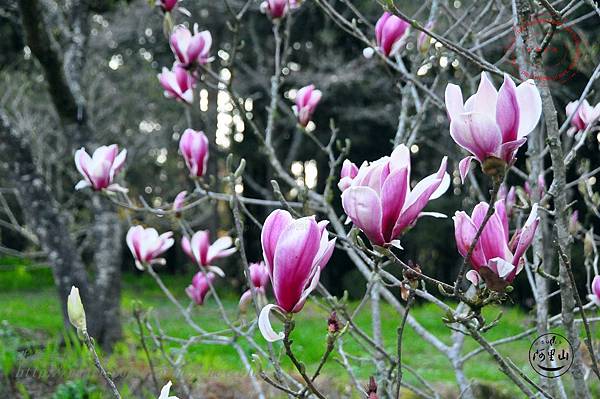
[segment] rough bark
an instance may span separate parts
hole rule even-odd
[[[571,239],[568,228],[566,177],[566,168],[560,135],[556,109],[547,81],[540,79],[537,84],[541,96],[544,121],[547,129],[547,139],[552,165],[554,183],[556,187],[554,195],[554,221],[556,232],[557,244],[570,262],[570,253],[569,248]],[[584,378],[584,369],[580,349],[579,330],[574,322],[574,315],[573,310],[576,304],[566,264],[561,258],[559,270],[561,297],[561,311],[563,323],[568,339],[575,350],[573,364],[570,371],[573,378],[576,397],[581,398],[590,398],[590,393]],[[516,9],[520,24],[523,28],[520,34],[527,48],[537,48],[537,44],[533,43],[534,39],[530,34],[527,22],[532,19],[532,11],[527,1],[521,0],[515,0]],[[540,54],[533,52],[530,55],[532,70],[535,76],[543,76],[544,71]]]
[[[50,190],[41,175],[37,172],[30,148],[26,143],[26,138],[18,137],[16,132],[12,128],[6,115],[0,109],[0,151],[3,155],[3,161],[0,165],[4,173],[5,178],[9,180],[18,192],[22,203],[22,209],[26,222],[33,230],[39,239],[42,248],[48,256],[48,260],[52,267],[55,283],[57,287],[65,323],[67,326],[66,299],[72,285],[79,287],[84,303],[89,303],[91,299],[86,272],[68,228],[67,218],[61,213],[59,205],[54,199]]]
[[[78,285],[81,291],[92,294],[86,304],[90,334],[107,349],[121,336],[120,315],[120,264],[122,244],[122,226],[116,214],[112,208],[95,197],[92,204],[95,216],[90,230],[96,244],[93,260],[94,280],[87,283],[84,264],[73,241],[65,242],[60,238],[69,233],[66,218],[60,224],[62,233],[39,236],[43,246],[54,249],[48,254],[57,254],[58,258],[50,259],[63,308],[67,297],[64,286]],[[85,116],[85,101],[80,84],[85,66],[85,58],[89,26],[89,2],[84,0],[75,2],[69,7],[70,41],[64,53],[54,39],[44,21],[45,11],[37,0],[19,0],[19,8],[28,46],[42,67],[50,96],[61,122],[64,136],[69,146],[74,149],[83,146],[94,147],[98,145],[93,130],[87,123]],[[37,197],[39,202],[27,221],[37,232],[37,225],[48,224],[45,215],[57,222],[59,208],[55,200],[39,201],[40,198],[52,199],[51,192],[40,174],[37,178],[45,190],[45,195]],[[19,150],[28,153],[27,159],[16,159],[27,163],[23,165],[14,164],[15,169],[35,171],[35,160],[31,155],[31,150],[24,141]],[[82,276],[74,277],[72,273],[76,268]],[[22,199],[32,198],[23,193]],[[63,243],[65,248],[58,248]],[[26,205],[31,200],[25,200]]]

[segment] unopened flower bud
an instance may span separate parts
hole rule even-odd
[[[431,39],[428,34],[424,33],[425,32],[420,32],[418,36],[417,42],[417,46],[418,50],[422,53],[426,53],[427,52],[429,48],[431,43]],[[429,21],[425,27],[427,30],[431,30],[433,27],[433,21]]]
[[[405,278],[411,282],[413,282],[419,279],[419,275],[421,274],[421,269],[419,265],[415,264],[411,261],[410,262],[409,260],[408,265],[411,269],[412,270],[404,270],[403,274]]]
[[[573,235],[577,233],[580,227],[578,219],[578,210],[574,210],[569,219],[569,223],[568,227],[569,233],[573,234]]]
[[[330,334],[334,334],[340,331],[340,324],[335,311],[332,311],[328,319],[328,333]]]
[[[372,375],[369,380],[369,382],[366,388],[367,398],[370,399],[378,399],[377,392],[378,387],[377,386],[375,379]]]
[[[87,330],[86,322],[86,318],[84,308],[80,297],[78,287],[72,286],[70,293],[67,300],[67,310],[69,319],[71,324],[77,329],[78,333],[83,332]]]

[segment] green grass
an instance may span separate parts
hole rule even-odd
[[[86,394],[91,398],[102,396],[102,388],[91,363],[75,336],[64,331],[58,301],[49,270],[37,269],[31,271],[19,264],[0,268],[0,318],[3,322],[0,332],[0,366],[4,370],[22,366],[49,371],[47,377],[60,376],[54,384],[67,383],[57,387],[55,391],[65,395],[82,387],[98,386]],[[135,303],[140,302],[152,321],[160,320],[161,327],[166,334],[184,339],[194,333],[147,274],[138,276],[128,275],[123,278],[122,317],[125,338],[116,347],[112,355],[105,359],[108,368],[116,375],[125,397],[156,397],[147,378],[149,369],[139,342],[137,326],[131,312]],[[229,346],[204,344],[190,346],[184,371],[187,380],[191,382],[215,381],[221,384],[241,385],[245,374],[235,350]],[[437,386],[455,387],[455,376],[448,360],[408,326],[403,343],[403,363]],[[314,303],[309,303],[301,313],[296,316],[296,328],[293,333],[294,347],[298,356],[311,371],[316,367],[326,346],[326,322],[328,314]],[[486,353],[482,353],[466,363],[465,370],[468,378],[506,392],[507,397],[519,397],[517,392]],[[484,313],[486,320],[493,320],[501,310],[503,315],[498,325],[483,335],[491,341],[515,334],[531,326],[531,317],[515,307],[509,308],[490,307]],[[443,314],[435,305],[423,304],[411,309],[411,314],[426,328],[447,344],[451,343],[451,332],[441,320]],[[509,357],[534,380],[536,375],[528,364],[528,350],[533,338],[529,337],[500,347],[500,352]],[[206,330],[217,331],[225,327],[213,297],[204,306],[194,308],[193,319]],[[381,307],[385,347],[395,354],[396,332],[399,321],[398,314],[388,305]],[[336,361],[337,355],[323,369],[323,379],[342,392],[349,381],[343,367]],[[183,289],[189,282],[188,276],[164,276],[165,283],[184,304],[189,303]],[[156,348],[151,344],[152,358],[156,365],[161,384],[175,376]],[[369,357],[359,342],[348,334],[343,339],[345,352],[357,357]],[[237,307],[237,296],[225,292],[222,298],[229,318],[242,322]],[[45,348],[26,358],[14,355],[15,346],[45,343]],[[373,372],[372,364],[366,361],[356,363],[356,374],[363,384]],[[370,331],[370,307],[364,306],[356,320],[357,324],[366,331]],[[466,338],[464,353],[479,347],[472,339]],[[291,365],[280,352],[281,344],[275,344],[285,369],[291,369]],[[405,371],[405,380],[419,387],[418,379]],[[58,343],[63,336],[67,337],[67,346],[60,348]],[[247,345],[242,345],[249,356],[253,353]],[[167,352],[176,351],[176,346],[165,347]],[[256,342],[264,343],[258,332]],[[17,387],[21,390],[29,388],[22,384]]]

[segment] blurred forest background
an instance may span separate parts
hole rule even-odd
[[[172,64],[172,54],[163,33],[163,15],[146,1],[90,1],[86,23],[69,20],[79,2],[40,1],[38,5],[47,11],[41,14],[57,48],[79,68],[80,77],[74,91],[78,110],[90,132],[70,129],[56,106],[56,96],[49,91],[48,76],[28,42],[23,23],[21,2],[1,0],[0,13],[0,106],[16,131],[26,140],[37,171],[50,190],[51,197],[37,200],[54,202],[65,216],[66,228],[84,265],[91,269],[102,244],[93,223],[105,212],[109,222],[101,232],[114,238],[105,249],[124,275],[138,274],[123,240],[128,223],[123,213],[90,192],[73,192],[79,177],[73,163],[73,152],[84,144],[91,150],[97,145],[115,143],[129,151],[124,178],[132,198],[142,196],[153,206],[169,203],[180,190],[193,189],[177,147],[180,134],[188,127],[206,131],[211,143],[210,172],[216,175],[224,174],[224,160],[229,151],[248,160],[243,196],[272,199],[269,169],[254,137],[249,134],[226,93],[200,85],[200,109],[192,109],[192,127],[187,122],[181,105],[165,98],[156,76],[162,67]],[[286,93],[312,82],[325,93],[314,117],[316,136],[326,143],[332,122],[342,138],[352,142],[349,158],[358,164],[390,154],[402,107],[402,88],[406,84],[377,60],[363,58],[363,46],[336,26],[315,7],[305,6],[295,13],[292,29],[292,51],[284,68]],[[244,97],[246,113],[264,125],[269,96],[269,81],[273,68],[272,22],[260,12],[258,3],[253,3],[241,30],[244,44],[234,69],[229,66],[232,36],[227,24],[229,16],[222,1],[185,0],[180,4],[191,12],[193,19],[175,13],[175,20],[197,22],[202,30],[209,30],[213,37],[213,69],[228,80],[234,72],[236,91]],[[461,154],[450,138],[447,118],[441,110],[416,116],[413,109],[404,109],[413,124],[422,124],[412,148],[414,178],[420,178],[436,169],[443,154],[450,157],[449,171],[454,172],[453,189],[428,208],[452,216],[457,209],[471,209],[476,202],[474,194],[465,192],[455,171]],[[0,279],[17,257],[32,259],[27,265],[38,267],[52,263],[26,213],[31,205],[12,175],[5,171],[0,177],[2,210],[0,214],[0,250],[6,258],[0,261]],[[600,25],[591,17],[573,28],[581,42],[576,44],[569,33],[555,35],[555,50],[546,52],[546,65],[559,69],[571,62],[572,76],[566,81],[550,82],[559,111],[580,94],[599,58]],[[453,238],[453,225],[451,217],[444,220],[424,219],[402,239],[406,257],[424,266],[426,274],[449,282],[455,277],[460,260]],[[289,111],[290,102],[280,110],[274,134],[277,151],[290,170],[308,187],[323,187],[329,167],[325,158],[296,129],[293,115]],[[442,93],[446,82],[461,82],[464,92],[475,92],[479,73],[442,48],[433,46],[424,62],[417,49],[414,31],[401,57],[428,87],[438,80],[437,92]],[[353,269],[341,251],[336,251],[321,280],[335,295],[347,290],[357,298],[365,288],[359,273]],[[226,204],[216,203],[196,211],[191,220],[195,229],[227,230],[232,224]],[[485,44],[486,58],[517,74],[513,57],[503,58],[515,37],[511,30],[500,40]],[[194,269],[178,246],[167,253],[168,266],[160,272],[190,276]],[[242,292],[241,266],[235,256],[221,262],[229,280]],[[525,275],[516,280],[513,298],[527,309],[532,303]],[[247,236],[251,261],[260,259],[259,230],[249,222]],[[373,0],[354,2],[373,24],[381,14],[381,6]],[[132,216],[163,231],[176,228],[171,221],[137,213]],[[581,155],[591,160],[591,169],[600,164],[597,140],[588,141]],[[70,43],[80,28],[90,32],[85,43],[79,48],[84,54],[69,54]],[[471,7],[471,1],[445,2],[444,12],[462,12]],[[417,13],[420,2],[396,1],[398,7],[410,14]],[[574,265],[580,262],[583,243],[574,245]],[[597,224],[597,216],[582,214],[579,221]],[[510,174],[509,183],[522,186],[524,181]],[[216,191],[226,189],[216,180],[210,183]],[[583,16],[591,11],[587,5],[576,11]],[[254,214],[266,216],[268,209],[253,209]],[[290,198],[303,196],[301,192],[291,192]],[[520,168],[527,171],[521,155]],[[337,192],[335,202],[341,208]]]

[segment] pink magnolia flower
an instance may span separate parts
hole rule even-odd
[[[138,225],[130,228],[126,236],[126,242],[135,260],[136,267],[140,270],[144,270],[144,265],[149,264],[165,264],[165,259],[158,257],[171,247],[174,243],[173,234],[171,231],[159,235],[156,229],[152,228],[145,228]]]
[[[600,275],[596,275],[593,280],[591,286],[591,288],[592,294],[588,296],[589,299],[595,303],[597,307],[600,307]]]
[[[91,158],[83,147],[75,152],[75,160],[76,168],[84,178],[76,184],[75,189],[79,190],[86,187],[90,187],[96,191],[106,189],[110,191],[127,191],[113,182],[115,176],[122,168],[125,162],[127,150],[123,150],[119,153],[117,144],[106,146],[102,146],[96,149]]]
[[[569,117],[574,113],[571,122],[572,127],[569,129],[568,134],[572,135],[577,132],[585,130],[589,124],[593,123],[600,118],[600,102],[593,108],[586,99],[584,99],[579,106],[579,101],[570,102],[566,107],[566,116]]]
[[[311,84],[298,90],[295,100],[295,105],[293,106],[293,110],[296,115],[301,126],[306,127],[310,121],[315,110],[322,97],[322,93],[320,90],[316,90],[314,85]]]
[[[257,291],[264,294],[270,278],[269,275],[269,271],[265,263],[261,261],[257,263],[252,263],[249,265],[250,279],[253,286]],[[239,303],[240,307],[244,307],[252,298],[252,294],[251,289],[247,289],[242,295]]]
[[[384,12],[377,22],[375,27],[376,39],[376,43],[379,50],[386,56],[394,56],[400,49],[403,43],[402,39],[403,39],[410,25],[408,22],[388,12]]]
[[[463,181],[468,172],[471,160],[476,159],[484,166],[484,162],[489,159],[499,159],[509,165],[514,164],[516,151],[526,142],[527,136],[536,126],[541,114],[541,98],[538,90],[532,80],[528,80],[517,87],[508,75],[504,75],[504,83],[498,92],[484,71],[477,92],[463,103],[461,88],[453,84],[448,84],[445,93],[445,101],[450,123],[450,133],[455,142],[473,155],[465,158],[460,162],[459,167],[460,174]]]
[[[212,43],[212,37],[209,31],[198,32],[197,23],[194,27],[194,32],[193,36],[188,28],[182,25],[177,26],[173,31],[170,37],[170,46],[177,60],[184,68],[188,68],[197,63],[202,65],[207,63],[211,59],[209,55]]]
[[[513,281],[516,275],[522,270],[524,263],[523,256],[533,240],[539,221],[537,214],[537,204],[533,205],[529,216],[521,229],[514,233],[513,237],[509,240],[508,218],[506,212],[504,200],[498,200],[495,204],[495,212],[486,224],[469,260],[472,267],[486,283],[489,289],[500,291]],[[462,211],[456,213],[454,217],[456,244],[459,252],[463,257],[467,256],[469,250],[488,210],[488,204],[481,202],[475,207],[471,216]],[[470,282],[477,278],[472,272]]]
[[[341,170],[340,176],[340,180],[338,183],[338,187],[342,192],[349,187],[352,183],[352,179],[354,179],[358,173],[359,170],[357,166],[349,160],[347,158],[343,163]]]
[[[182,248],[186,255],[201,267],[207,267],[212,266],[213,260],[226,257],[236,252],[236,248],[232,247],[233,241],[231,237],[225,236],[219,238],[212,244],[210,244],[210,235],[209,231],[199,231],[193,234],[191,241],[186,237],[183,237],[181,244]]]
[[[266,340],[272,342],[283,339],[283,333],[274,331],[269,320],[269,313],[274,308],[286,313],[296,313],[302,309],[308,296],[317,286],[321,271],[326,265],[334,251],[335,239],[329,240],[326,228],[328,221],[316,222],[315,217],[305,217],[294,220],[288,211],[280,210],[275,210],[266,218],[261,235],[261,240],[263,251],[263,257],[267,266],[277,304],[270,304],[263,307],[258,320],[259,329]]]
[[[177,4],[179,0],[156,0],[156,5],[160,7],[164,12],[169,12],[173,10],[173,9]]]
[[[198,305],[202,305],[206,296],[210,290],[210,286],[213,282],[216,276],[214,273],[210,272],[206,273],[202,271],[195,273],[191,284],[185,290],[188,296]]]
[[[195,80],[191,74],[182,66],[178,64],[174,64],[172,70],[170,70],[164,66],[161,73],[157,75],[160,83],[164,90],[164,95],[169,98],[172,98],[190,105],[193,101],[193,89],[195,86]]]
[[[299,0],[266,0],[261,3],[260,8],[262,12],[266,14],[275,21],[277,21],[286,16],[290,9],[295,9],[300,7],[301,1]]]
[[[436,199],[446,192],[450,184],[450,176],[446,173],[447,157],[443,158],[438,171],[422,180],[411,189],[410,184],[410,153],[406,145],[399,145],[391,154],[371,163],[365,162],[361,166],[357,174],[342,194],[342,204],[345,212],[354,225],[363,231],[372,244],[382,246],[390,244],[399,245],[396,240],[404,231],[415,223],[419,216],[423,215],[422,210],[427,204],[429,200]],[[440,216],[440,214],[429,214],[433,216]]]
[[[174,212],[179,213],[183,207],[186,198],[187,192],[188,191],[180,191],[182,192],[178,193],[173,202],[172,209]]]
[[[199,177],[203,176],[206,170],[209,156],[209,142],[204,132],[191,129],[186,129],[180,139],[179,146],[180,151],[190,172],[190,177]]]
[[[289,6],[288,4],[288,0],[266,0],[261,3],[260,7],[262,12],[268,15],[271,19],[276,20],[283,18],[287,14]]]

